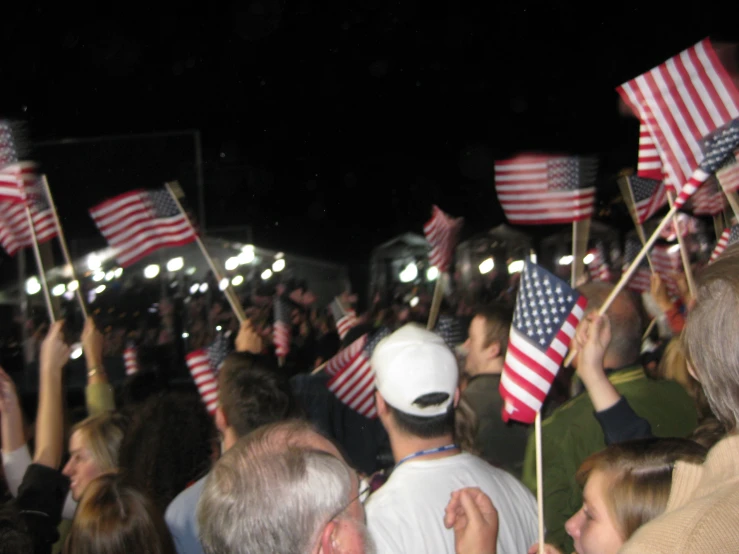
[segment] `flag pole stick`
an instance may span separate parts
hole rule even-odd
[[[577,254],[577,246],[578,233],[577,222],[573,220],[572,225],[572,251],[571,274],[571,280],[570,278],[571,287],[575,288],[577,280],[576,258]]]
[[[440,272],[437,278],[435,286],[427,324],[427,330],[432,330],[436,323],[437,318],[439,314],[441,302],[443,297],[443,292],[445,283],[446,273]]]
[[[86,306],[81,293],[81,284],[77,276],[72,259],[70,255],[64,233],[50,189],[46,175],[41,175],[41,180],[47,200],[49,204],[57,230],[57,235],[65,261],[70,270],[72,280],[77,282],[77,286],[75,290],[75,295],[78,301],[82,313],[85,319],[89,318]]]
[[[689,290],[692,297],[695,297],[696,291],[696,287],[691,265],[690,266],[689,254],[681,233],[677,217],[673,217],[672,222],[673,228],[677,237],[678,242],[680,249],[681,258]],[[671,191],[667,191],[667,197],[669,205],[672,208],[674,204],[674,193]]]
[[[646,238],[643,226],[639,221],[638,214],[635,205],[635,200],[633,195],[633,191],[628,181],[628,177],[624,176],[618,179],[618,184],[627,207],[635,227],[638,236],[642,245],[644,245]],[[656,273],[650,256],[647,253],[646,257],[648,264],[652,273]]]
[[[723,212],[714,215],[713,218],[714,229],[717,241],[718,240],[723,232],[724,228],[729,225],[724,225],[724,221]]]
[[[603,316],[615,299],[631,278],[648,251],[658,239],[660,234],[671,221],[678,209],[675,205],[673,205],[641,249],[632,262],[627,270],[622,274],[621,278],[614,288],[608,296],[599,310],[598,314]],[[577,353],[575,349],[571,348],[564,362],[564,367],[568,367]]]
[[[55,323],[56,319],[51,301],[51,297],[40,252],[34,225],[30,209],[27,203],[24,202],[25,212],[32,240],[32,244],[34,255],[39,272],[39,276],[41,283],[50,323]]]
[[[739,220],[739,194],[735,191],[724,191],[726,197],[735,217]]]
[[[193,225],[183,208],[172,188],[172,184],[168,182],[164,185],[168,192],[180,211],[184,215],[189,226],[195,237],[195,240],[211,270],[217,283],[220,284],[223,278],[214,261],[209,254],[202,240],[195,230]],[[233,290],[229,279],[225,296],[229,303],[240,324],[246,320],[245,313]]]
[[[543,491],[543,472],[541,436],[541,411],[536,414],[534,425],[535,424],[536,460],[537,499],[538,525],[538,535],[539,539],[538,554],[544,554],[545,537],[544,536],[544,514]]]
[[[329,361],[326,361],[311,371],[310,375],[314,375],[320,372],[327,366],[328,362]]]
[[[658,318],[654,317],[650,322],[646,330],[643,334],[642,338],[642,342],[647,338],[656,324]]]

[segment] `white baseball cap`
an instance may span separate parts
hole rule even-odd
[[[376,387],[387,403],[399,411],[415,416],[430,417],[441,415],[447,412],[449,405],[453,403],[458,383],[458,366],[455,356],[441,337],[417,324],[408,323],[378,343],[371,357],[371,364],[374,371]],[[423,407],[415,402],[419,397],[434,393],[445,393],[450,397],[440,404]]]

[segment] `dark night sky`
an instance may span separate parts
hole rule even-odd
[[[637,123],[619,114],[615,87],[707,36],[723,41],[737,40],[737,4],[693,3],[690,12],[681,13],[674,2],[660,8],[635,7],[648,2],[570,4],[554,1],[541,8],[529,2],[397,1],[246,0],[233,3],[198,3],[197,9],[128,5],[106,15],[74,10],[67,2],[47,9],[19,3],[4,14],[0,99],[0,115],[27,119],[34,140],[198,129],[202,132],[208,226],[252,225],[256,244],[342,260],[365,260],[374,245],[408,229],[419,233],[433,203],[467,220],[466,236],[504,221],[493,190],[492,163],[522,148],[602,155],[600,201],[607,201],[615,189],[611,176],[624,166],[635,165]],[[192,139],[185,137],[106,141],[94,144],[37,147],[32,155],[44,165],[71,238],[96,235],[85,208],[112,194],[177,178],[182,182],[192,207],[196,206]]]

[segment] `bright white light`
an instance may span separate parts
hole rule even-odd
[[[286,263],[284,259],[277,259],[272,265],[272,270],[275,272],[279,272],[285,269],[285,267]]]
[[[252,262],[255,258],[255,254],[253,249],[249,250],[245,250],[240,253],[237,258],[239,264],[244,265]]]
[[[219,332],[222,330],[222,326],[221,325],[217,325],[216,327],[216,331],[220,331]]]
[[[481,274],[486,274],[493,270],[494,268],[494,261],[492,258],[488,258],[484,260],[479,264],[479,270]]]
[[[433,281],[437,279],[439,275],[439,271],[437,267],[433,266],[432,266],[428,268],[426,273],[426,277],[428,281]]]
[[[413,263],[409,263],[401,272],[399,276],[401,282],[406,283],[414,281],[418,275],[418,271],[417,266]]]
[[[76,280],[72,280],[74,281],[69,282],[66,287],[68,291],[72,291],[72,292],[76,291],[79,287],[79,282]]]
[[[250,244],[247,244],[242,247],[242,251],[249,251],[254,252],[255,248],[254,245]]]
[[[508,270],[509,274],[512,274],[519,273],[523,270],[524,266],[524,261],[522,260],[515,260],[508,265]]]
[[[195,274],[197,270],[196,271],[196,267],[190,267],[186,270],[186,274],[189,276],[191,276]]]
[[[224,291],[225,291],[229,284],[229,282],[228,278],[222,278],[219,284],[219,290]]]
[[[158,264],[152,264],[144,267],[144,276],[148,279],[152,279],[156,277],[160,272],[160,268]]]
[[[66,291],[63,295],[63,297],[67,300],[71,301],[74,297],[74,292],[70,291]]]
[[[199,290],[202,294],[203,293],[207,292],[209,287],[208,284],[209,283],[202,283],[199,288]]]
[[[66,291],[66,286],[63,284],[58,284],[53,287],[51,292],[53,296],[58,297],[58,296],[62,296]]]
[[[115,277],[115,272],[111,270],[105,274],[105,279],[107,282],[112,281]]]
[[[679,251],[680,250],[680,246],[679,243],[674,245],[673,245],[668,248],[668,252],[670,253],[674,253]]]
[[[419,302],[419,298],[416,296],[414,296],[410,301],[409,303],[411,307],[415,307],[417,306]]]
[[[26,293],[30,295],[34,295],[41,291],[41,286],[39,281],[37,277],[33,276],[28,278],[26,282]]]
[[[189,333],[187,332],[183,332],[181,336],[182,336],[183,339],[185,339],[189,338]]]
[[[167,271],[172,272],[181,270],[184,266],[184,259],[181,257],[177,257],[169,260],[166,265]]]
[[[595,259],[595,255],[592,253],[588,253],[583,259],[584,264],[588,265]]]
[[[88,256],[87,263],[89,269],[94,271],[95,270],[99,269],[101,266],[101,262],[100,258],[96,255],[92,254]]]
[[[285,255],[283,252],[279,252],[275,254],[275,258],[276,260],[283,259]]]
[[[272,275],[272,271],[269,269],[265,269],[261,274],[261,278],[264,280],[269,280]]]
[[[121,277],[123,272],[123,268],[119,267],[114,270],[114,274],[116,278],[120,278]]]
[[[80,358],[82,356],[83,352],[83,351],[82,347],[80,343],[77,343],[72,346],[71,354],[70,352],[70,358],[75,360]]]
[[[235,275],[231,281],[232,286],[238,286],[242,284],[244,280],[243,276],[239,275]]]
[[[102,281],[105,277],[105,273],[101,271],[100,271],[93,274],[92,279],[94,282],[98,282]]]
[[[559,259],[559,265],[566,266],[564,265],[569,265],[572,263],[573,259],[572,255],[565,255]]]
[[[198,292],[200,285],[199,283],[194,283],[190,288],[190,294],[194,294]]]
[[[95,290],[96,294],[100,294],[107,289],[105,285],[99,285]]]
[[[238,257],[231,257],[226,260],[225,265],[225,269],[229,271],[235,270],[238,267],[239,263]]]

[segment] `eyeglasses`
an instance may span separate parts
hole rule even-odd
[[[358,494],[350,499],[350,501],[344,505],[341,509],[334,513],[327,521],[332,521],[338,517],[352,505],[357,499],[363,505],[369,497],[371,492],[371,485],[368,479],[361,479],[357,475],[358,483]]]

